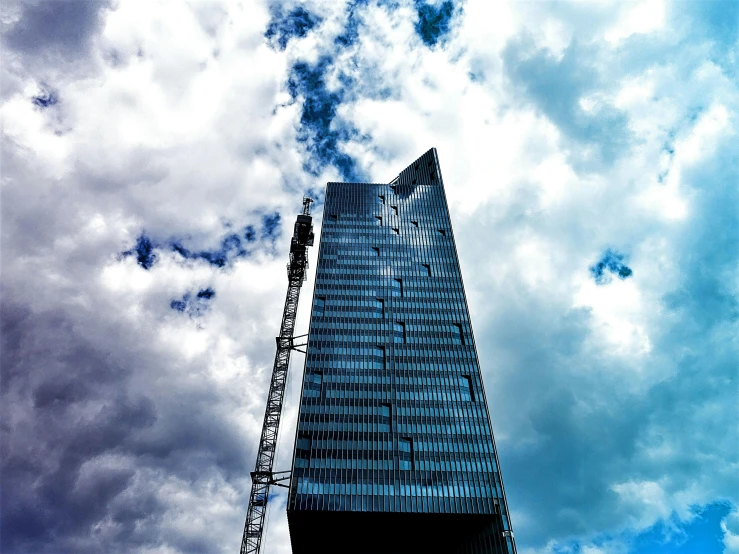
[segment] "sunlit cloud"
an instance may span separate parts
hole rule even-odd
[[[2,335],[2,552],[235,552],[240,539],[286,285],[290,229],[304,194],[313,195],[318,234],[327,180],[388,181],[431,146],[438,150],[517,542],[522,553],[641,554],[667,544],[678,552],[735,552],[739,549],[736,404],[739,241],[736,54],[739,5],[735,2],[520,2],[380,0],[233,3],[226,0],[207,3],[11,2],[3,12],[2,117]],[[289,467],[303,358],[294,356],[277,465]],[[290,552],[283,493],[276,491],[265,551]],[[297,329],[306,333],[311,281],[305,284]]]

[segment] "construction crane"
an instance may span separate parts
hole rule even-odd
[[[287,266],[288,280],[289,281],[279,335],[276,339],[277,349],[271,379],[255,468],[251,473],[252,487],[241,545],[240,554],[259,554],[261,546],[270,487],[272,485],[287,487],[282,481],[289,480],[290,471],[273,472],[273,466],[291,351],[299,349],[306,344],[295,344],[294,329],[299,297],[302,284],[306,278],[306,269],[308,265],[307,248],[313,245],[314,237],[310,207],[313,200],[304,196],[302,213],[297,216],[290,247],[289,262]]]

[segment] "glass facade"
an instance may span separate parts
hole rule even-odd
[[[513,554],[515,550],[481,376],[436,150],[432,148],[389,184],[328,183],[288,504],[288,519],[294,552],[476,552]]]

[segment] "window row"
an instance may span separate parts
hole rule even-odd
[[[461,421],[455,424],[417,423],[398,423],[396,432],[419,434],[474,435],[485,436],[491,432],[486,422],[475,424],[469,422]],[[309,421],[307,417],[301,416],[299,426],[301,430],[317,432],[323,431],[330,432],[347,432],[380,433],[389,432],[390,429],[382,428],[380,423],[360,421],[351,422],[329,421]]]
[[[453,497],[466,498],[470,497],[491,498],[497,496],[497,491],[489,483],[460,481],[444,485],[428,486],[428,485],[397,483],[325,483],[306,477],[297,479],[297,493],[302,494],[318,494],[360,496],[406,496],[429,497]]]
[[[297,494],[294,499],[294,505],[296,509],[307,510],[315,510],[400,512],[419,513],[423,512],[438,513],[471,514],[488,514],[495,513],[491,498],[483,497],[467,497],[413,496],[356,495],[329,494],[324,492],[323,494]],[[491,542],[489,536],[484,536],[485,544],[481,547],[468,552],[505,552],[509,554],[514,554],[512,547],[505,550],[500,550],[496,543]]]
[[[423,437],[415,439],[419,452],[431,452],[455,457],[459,454],[477,454],[488,455],[492,454],[492,440],[482,441],[452,440],[444,437],[436,438]],[[374,440],[365,438],[357,439],[329,438],[317,438],[313,437],[311,442],[313,449],[329,451],[361,451],[373,453],[393,450],[393,440]],[[304,433],[300,433],[297,440],[310,436]]]
[[[471,408],[467,402],[470,398],[463,398],[461,403],[458,401],[449,403],[437,402],[433,405],[409,403],[393,403],[389,402],[373,403],[305,403],[301,406],[300,413],[307,420],[316,421],[323,417],[340,421],[360,421],[363,417],[367,421],[377,421],[377,418],[389,418],[387,422],[392,423],[395,416],[399,421],[406,422],[431,423],[453,423],[457,418],[485,423],[486,415],[476,402]],[[305,388],[314,392],[323,392],[323,374],[319,373],[309,374],[305,382]],[[466,389],[462,388],[463,395]]]
[[[295,457],[295,468],[312,469],[367,470],[413,470],[455,473],[453,472],[480,473],[487,474],[493,470],[489,460],[426,460],[416,459],[412,450],[399,452],[391,459],[349,458],[314,457]]]
[[[385,370],[391,367],[395,370],[416,370],[420,364],[426,364],[436,372],[450,372],[455,371],[454,366],[461,362],[471,362],[475,360],[473,348],[450,344],[432,345],[436,348],[416,349],[414,344],[393,344],[392,353],[389,360],[385,359],[386,364],[377,366],[372,364],[378,361],[377,357],[360,357],[352,355],[326,355],[316,354],[308,357],[306,366],[318,369],[333,369],[342,371],[348,374],[358,371],[375,369],[380,370]],[[377,341],[378,336],[346,335],[356,341],[371,345]],[[334,332],[326,337],[335,340],[341,338],[340,334]],[[439,348],[448,348],[445,351]]]
[[[454,388],[447,386],[425,386],[414,384],[406,384],[398,383],[395,390],[390,391],[385,388],[393,384],[389,379],[381,382],[377,379],[373,379],[372,383],[359,383],[354,378],[351,382],[353,388],[342,387],[342,382],[349,382],[332,375],[324,376],[324,372],[320,370],[313,370],[306,374],[305,379],[306,397],[319,397],[329,390],[344,390],[348,392],[365,390],[371,392],[372,385],[380,385],[386,389],[382,392],[406,393],[413,395],[419,395],[419,399],[431,401],[452,401],[457,400],[456,392],[460,392],[460,400],[476,402],[476,395],[472,377],[468,375],[458,376],[458,386]],[[352,410],[357,407],[345,406],[346,413],[363,413]],[[435,415],[440,416],[438,409]]]

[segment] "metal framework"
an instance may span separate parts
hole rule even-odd
[[[304,197],[302,214],[297,216],[290,248],[290,259],[287,268],[289,282],[279,335],[276,339],[277,347],[255,468],[251,474],[252,486],[241,546],[240,554],[258,554],[260,550],[269,496],[270,485],[288,487],[280,481],[289,480],[290,472],[273,472],[273,467],[291,350],[299,350],[300,345],[294,343],[294,328],[301,286],[306,277],[307,260],[307,247],[313,245],[314,236],[310,214],[311,198]]]

